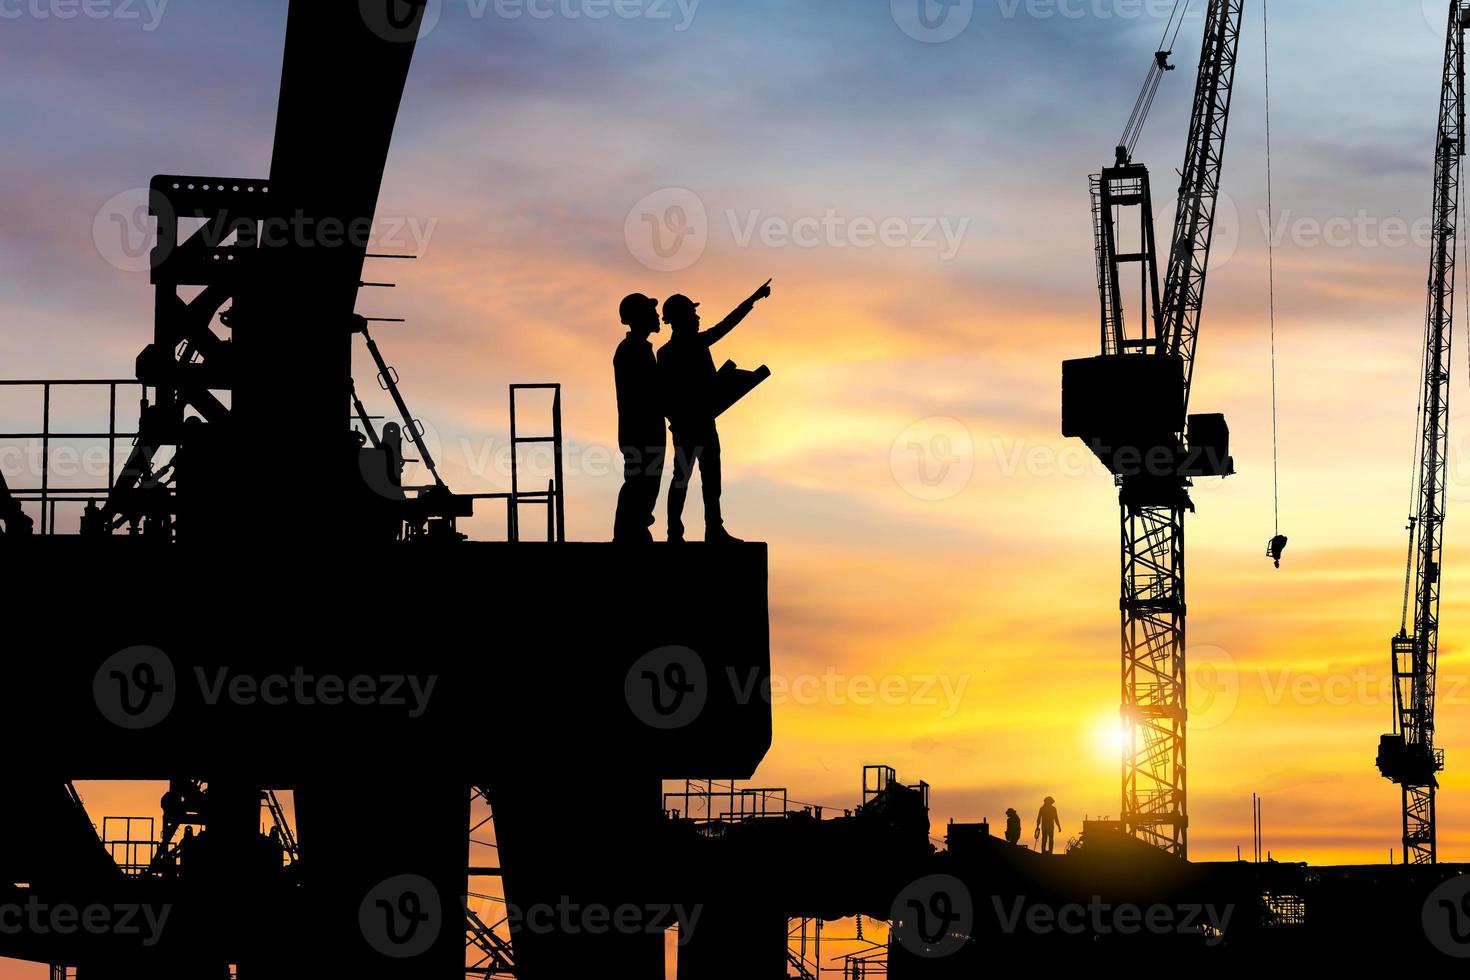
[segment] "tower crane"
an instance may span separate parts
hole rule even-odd
[[[1460,184],[1465,147],[1465,31],[1470,22],[1470,2],[1450,0],[1436,143],[1433,231],[1424,345],[1423,388],[1419,410],[1416,510],[1409,523],[1409,544],[1401,628],[1391,641],[1391,662],[1394,681],[1394,729],[1380,739],[1376,766],[1384,777],[1401,786],[1403,863],[1430,864],[1437,862],[1435,800],[1439,773],[1444,767],[1443,750],[1434,747],[1434,703],[1439,630],[1440,589],[1448,441],[1449,399],[1457,251],[1457,226]]]
[[[1244,0],[1209,0],[1188,140],[1162,292],[1148,169],[1132,159],[1133,148],[1163,74],[1172,69],[1169,50],[1159,50],[1112,165],[1091,180],[1101,314],[1101,355],[1063,363],[1063,436],[1082,438],[1113,475],[1119,491],[1121,526],[1122,723],[1124,727],[1121,818],[1128,833],[1181,858],[1187,856],[1187,804],[1184,516],[1195,508],[1188,493],[1195,479],[1230,476],[1229,431],[1223,415],[1187,415],[1217,205]],[[1139,310],[1130,320],[1123,299],[1136,275]],[[1137,212],[1136,233],[1123,234],[1123,208]]]

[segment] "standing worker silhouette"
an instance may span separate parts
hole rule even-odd
[[[1042,854],[1052,854],[1054,847],[1054,832],[1061,827],[1060,821],[1053,797],[1047,795],[1038,813],[1036,835],[1040,837],[1040,848]]]
[[[614,542],[652,542],[649,529],[652,525],[667,451],[667,438],[658,367],[649,336],[660,332],[658,300],[639,294],[631,294],[620,305],[621,322],[628,327],[628,332],[618,347],[613,359],[618,407],[618,437],[624,460],[624,482],[618,498],[614,529]]]
[[[699,304],[682,295],[671,296],[664,302],[663,319],[671,327],[671,339],[658,351],[658,363],[674,447],[674,470],[668,498],[668,537],[671,542],[684,541],[683,509],[696,460],[699,464],[705,513],[706,542],[738,543],[724,528],[720,506],[721,486],[721,455],[715,416],[716,369],[709,349],[743,321],[758,301],[771,295],[769,280],[713,329],[700,332]]]
[[[1006,813],[1007,817],[1005,835],[1006,842],[1013,845],[1018,844],[1022,831],[1021,819],[1015,808],[1007,808]]]

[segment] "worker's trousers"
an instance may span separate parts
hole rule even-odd
[[[648,529],[652,526],[667,452],[667,437],[663,425],[659,424],[657,428],[638,433],[620,433],[624,463],[624,481],[618,498],[613,540],[621,542],[648,541],[652,539]]]
[[[696,461],[699,465],[706,529],[723,527],[721,511],[721,462],[719,437],[714,421],[710,420],[707,424],[681,429],[674,429],[672,433],[674,453],[673,472],[668,499],[668,532],[671,539],[682,538],[684,532],[683,513],[685,502]]]

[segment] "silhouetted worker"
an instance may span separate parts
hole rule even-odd
[[[664,303],[663,320],[671,326],[671,339],[659,350],[658,359],[667,413],[673,437],[675,457],[668,502],[668,540],[675,542],[684,540],[683,510],[695,463],[699,463],[705,512],[706,542],[739,542],[724,529],[720,505],[721,485],[721,459],[714,405],[716,370],[710,348],[743,321],[758,301],[771,295],[769,280],[713,329],[700,332],[699,304],[682,295],[671,296]]]
[[[1040,848],[1042,854],[1052,854],[1054,849],[1054,836],[1055,830],[1060,829],[1061,825],[1053,797],[1047,795],[1038,813],[1036,835],[1040,837]]]
[[[619,542],[652,542],[651,531],[667,450],[667,434],[660,388],[658,364],[648,337],[660,332],[658,300],[640,294],[631,294],[620,305],[621,322],[628,327],[628,332],[618,347],[613,360],[618,404],[618,436],[624,462],[624,482],[619,494],[614,527],[614,541]]]
[[[1022,831],[1021,820],[1017,811],[1013,808],[1007,808],[1006,813],[1007,817],[1005,835],[1006,841],[1012,845],[1018,844]]]

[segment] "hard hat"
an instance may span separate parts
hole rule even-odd
[[[658,301],[640,293],[635,293],[629,295],[622,300],[620,306],[620,318],[622,323],[626,325],[641,313],[650,308],[656,312]]]
[[[700,304],[693,301],[683,294],[676,294],[665,300],[663,308],[665,322],[669,322],[671,316],[680,315],[690,315],[697,309]]]

